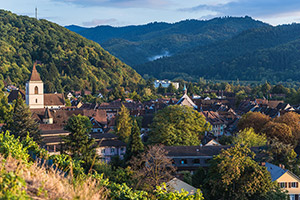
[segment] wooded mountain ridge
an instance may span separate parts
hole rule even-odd
[[[38,61],[37,69],[45,85],[46,92],[58,92],[87,89],[95,91],[119,85],[133,89],[143,80],[133,69],[105,51],[100,45],[81,36],[61,26],[43,19],[39,20],[23,16],[19,16],[8,11],[0,10],[0,79],[20,87],[24,87],[26,82],[29,78],[34,61]]]
[[[226,80],[231,80],[268,81],[274,82],[281,81],[298,81],[300,61],[300,24],[296,24],[273,26],[254,20],[249,17],[225,17],[205,21],[193,20],[187,20],[173,24],[161,23],[153,23],[148,25],[118,28],[108,27],[100,27],[85,29],[79,33],[87,37],[93,32],[93,39],[98,42],[111,53],[119,56],[121,60],[132,65],[135,70],[142,75],[147,75],[162,79],[171,79],[182,78],[186,80],[198,80],[200,76],[207,79]],[[146,27],[150,28],[157,26],[155,33],[148,31],[147,34],[137,34],[135,39],[128,34],[128,29],[136,29]],[[96,40],[97,30],[102,30],[101,34],[105,34],[104,28],[111,30],[110,39]],[[144,58],[151,58],[150,55],[154,58],[159,58],[146,62]],[[144,55],[136,52],[146,52]],[[169,27],[163,29],[158,27]],[[131,61],[137,59],[136,63]],[[161,54],[161,59],[157,54]],[[114,37],[120,37],[112,39]]]
[[[174,55],[185,50],[199,46],[204,46],[230,38],[246,30],[259,27],[265,27],[270,25],[254,20],[249,17],[243,17],[239,18],[235,17],[225,17],[223,18],[217,18],[205,21],[203,20],[187,20],[174,23],[155,22],[144,25],[119,27],[105,26],[99,26],[92,28],[86,28],[75,26],[67,26],[67,28],[78,33],[87,38],[99,43],[102,47],[131,66],[133,66],[157,59],[161,57]]]

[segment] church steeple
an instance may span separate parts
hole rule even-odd
[[[36,61],[33,66],[32,72],[31,75],[30,81],[41,81],[40,76],[36,69],[36,63],[37,65]]]
[[[185,95],[187,94],[187,90],[186,85],[185,83],[184,86],[183,90]]]
[[[41,79],[39,74],[36,69],[36,63],[37,65],[36,61],[33,66],[33,67],[30,79],[26,84],[26,103],[29,107],[31,109],[37,109],[44,108],[44,94],[43,83]]]

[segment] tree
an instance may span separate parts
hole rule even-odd
[[[33,138],[33,140],[37,142],[41,142],[39,126],[37,122],[31,117],[31,113],[28,106],[25,103],[21,95],[18,95],[14,105],[14,108],[11,119],[6,119],[6,124],[4,128],[5,130],[9,130],[11,134],[12,134],[16,137],[20,137],[20,141],[21,140],[27,139],[26,138],[29,133],[29,136]]]
[[[271,119],[270,117],[264,114],[257,112],[251,112],[251,111],[243,115],[241,119],[239,120],[238,127],[239,130],[243,130],[246,128],[253,128],[255,133],[261,133],[262,129],[263,129],[265,124],[269,122]]]
[[[130,115],[129,111],[122,103],[122,106],[120,111],[118,114],[117,119],[116,132],[118,136],[119,136],[121,140],[127,143],[128,143],[128,140],[131,133],[131,129],[132,127]]]
[[[94,157],[95,155],[95,140],[88,135],[91,131],[92,125],[88,117],[79,115],[73,115],[73,116],[69,118],[66,127],[65,125],[65,130],[69,131],[70,133],[69,135],[64,137],[63,139],[66,151],[74,158],[77,158],[82,160],[86,163],[90,163]]]
[[[260,196],[264,196],[270,191],[275,190],[275,183],[272,182],[270,174],[265,167],[261,166],[254,161],[255,154],[246,146],[241,146],[239,144],[226,150],[222,150],[220,154],[214,157],[209,168],[208,174],[204,186],[204,190],[206,195],[210,197],[209,199],[229,199],[233,200],[246,199],[259,199]]]
[[[292,133],[292,134],[297,142],[299,142],[300,138],[300,115],[294,112],[288,112],[283,115],[274,119],[274,122],[280,123],[284,123],[285,124],[291,129]]]
[[[157,87],[157,92],[158,94],[162,94],[162,95],[166,93],[166,88],[163,87],[161,83],[160,82],[158,89]]]
[[[167,157],[167,151],[163,147],[163,145],[153,145],[155,146],[150,146],[146,148],[145,152],[143,152],[136,156],[131,159],[130,164],[135,173],[133,175],[138,181],[136,188],[142,188],[149,191],[153,191],[156,186],[160,185],[164,182],[168,182],[172,177],[172,173],[176,172],[174,167],[173,167],[171,159]]]
[[[3,123],[11,118],[13,108],[12,107],[8,102],[7,96],[2,92],[0,90],[0,123]]]
[[[264,132],[268,138],[277,138],[284,143],[289,144],[294,144],[295,141],[291,131],[291,128],[285,124],[283,123],[279,123],[270,121],[270,122],[267,123],[262,130],[263,134]]]
[[[170,93],[175,93],[176,91],[176,89],[172,83],[170,83],[167,89],[167,92]]]
[[[159,143],[170,146],[173,145],[200,145],[200,137],[207,131],[211,130],[211,126],[207,121],[206,123],[205,117],[198,112],[191,108],[186,106],[172,105],[174,106],[169,106],[158,112],[155,116],[151,125],[151,132],[149,136],[149,143]]]
[[[246,145],[249,147],[255,147],[262,146],[266,145],[267,139],[265,135],[263,134],[257,134],[255,133],[253,128],[246,128],[245,130],[239,131],[234,139],[234,143],[239,143],[245,145]]]
[[[275,138],[273,139],[269,139],[267,143],[267,148],[265,152],[265,156],[263,156],[260,160],[266,162],[270,162],[277,165],[282,164],[288,169],[292,171],[294,173],[300,176],[300,172],[299,167],[300,162],[299,158],[298,158],[293,146],[289,144],[282,143],[279,139]]]
[[[140,129],[136,120],[134,120],[131,132],[129,139],[128,148],[127,146],[126,153],[126,160],[128,160],[133,156],[137,156],[137,154],[144,150],[144,144],[142,142],[140,135]]]
[[[265,84],[261,86],[261,90],[264,95],[266,95],[270,92],[271,88],[270,84],[266,82]]]

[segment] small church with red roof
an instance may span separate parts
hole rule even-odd
[[[57,94],[59,93],[49,94],[45,94],[44,91],[44,84],[40,77],[40,76],[36,69],[36,63],[34,63],[30,79],[26,84],[26,92],[25,96],[26,102],[30,109],[40,109],[47,108],[58,109],[66,106],[65,105],[64,97],[63,93]]]

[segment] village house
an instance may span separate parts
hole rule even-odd
[[[178,82],[174,82],[162,80],[158,80],[154,81],[154,87],[157,88],[161,85],[162,87],[167,88],[168,88],[171,83],[177,91],[178,87],[179,89],[179,84]]]
[[[107,133],[103,134],[99,134],[99,135],[96,140],[98,144],[97,145],[96,152],[97,154],[100,158],[101,159],[107,163],[111,162],[112,158],[117,156],[121,159],[124,159],[124,156],[126,152],[126,148],[127,144],[124,142],[119,140],[117,135],[110,133]]]
[[[168,152],[167,156],[173,160],[173,164],[177,169],[178,172],[183,171],[189,171],[193,173],[196,170],[200,167],[207,167],[209,166],[209,162],[213,157],[214,156],[219,154],[222,149],[226,149],[230,147],[229,146],[209,145],[207,146],[165,146],[164,149]]]
[[[227,126],[227,121],[221,117],[218,113],[219,112],[207,111],[203,111],[201,112],[200,112],[212,126],[212,128],[211,133],[216,137],[218,137],[224,135],[226,126]]]
[[[290,171],[284,168],[284,165],[277,166],[270,163],[262,163],[263,167],[264,165],[270,173],[271,175],[272,181],[276,181],[281,189],[287,191],[290,198],[290,200],[299,200],[300,198],[300,188],[299,186],[300,178],[294,174]]]

